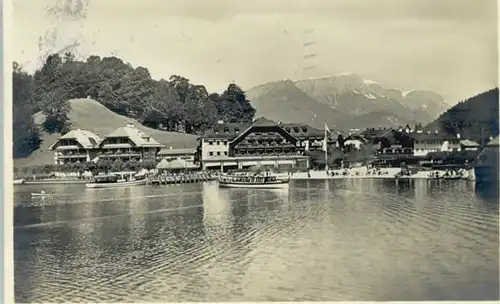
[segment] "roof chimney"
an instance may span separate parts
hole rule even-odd
[[[127,122],[126,127],[133,128],[134,128],[134,124],[132,123],[128,123]]]
[[[438,134],[438,130],[436,129],[434,133],[437,134]]]
[[[459,140],[461,137],[460,133],[457,133],[456,136]]]
[[[218,120],[217,124],[218,122],[218,124],[222,124],[225,122],[222,120]]]

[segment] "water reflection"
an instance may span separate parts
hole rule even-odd
[[[15,279],[16,301],[85,301],[206,301],[397,300],[436,300],[493,299],[498,296],[498,203],[482,193],[474,183],[450,181],[418,181],[352,180],[293,181],[289,190],[219,189],[216,183],[113,189],[87,189],[75,186],[54,188],[56,196],[43,202],[32,199],[29,194],[34,188],[17,189],[15,213]]]

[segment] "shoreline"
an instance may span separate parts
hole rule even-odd
[[[469,171],[464,177],[457,179],[436,178],[429,175],[429,171],[420,171],[412,175],[396,176],[402,172],[401,168],[387,168],[381,169],[382,174],[368,174],[369,170],[365,167],[358,167],[360,168],[329,170],[331,172],[337,173],[337,175],[327,174],[326,171],[309,171],[309,177],[307,172],[299,172],[289,175],[290,180],[318,180],[341,179],[382,179],[405,180],[463,180],[474,181],[475,179],[473,172]],[[433,172],[439,171],[440,175],[446,171],[441,170],[433,170]],[[341,174],[346,171],[346,175]]]

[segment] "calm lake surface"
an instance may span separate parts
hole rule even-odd
[[[15,288],[16,302],[173,301],[240,301],[363,300],[375,301],[416,300],[494,300],[499,298],[499,238],[498,197],[478,190],[474,183],[458,181],[423,181],[399,182],[384,180],[332,180],[328,181],[294,181],[289,190],[261,190],[219,189],[215,183],[112,189],[85,189],[84,185],[44,186],[45,191],[56,195],[43,198],[31,198],[30,193],[39,191],[43,186],[15,186]]]

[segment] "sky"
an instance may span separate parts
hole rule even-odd
[[[344,72],[354,72],[367,79],[374,80],[389,88],[430,90],[442,95],[450,104],[492,88],[498,85],[497,17],[496,0],[240,0],[13,0],[13,57],[30,73],[40,66],[45,56],[53,52],[72,50],[80,59],[91,55],[116,56],[133,65],[147,67],[155,79],[168,78],[173,74],[184,76],[197,84],[204,84],[210,92],[223,91],[232,81],[245,89],[271,81],[290,79],[294,80]]]

